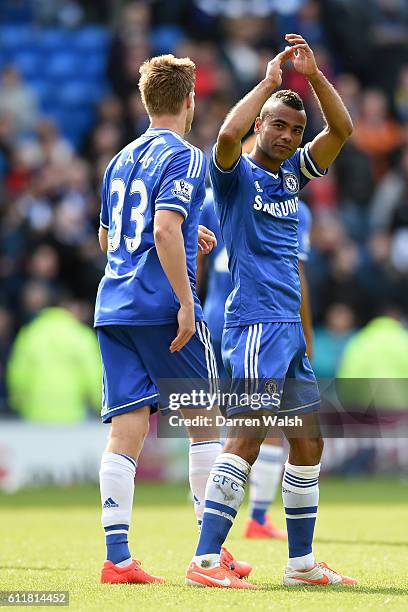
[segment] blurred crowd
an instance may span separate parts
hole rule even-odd
[[[283,46],[285,32],[301,32],[313,47],[320,68],[336,86],[351,113],[356,129],[328,176],[311,183],[302,194],[313,214],[312,253],[307,265],[316,335],[314,357],[318,375],[334,375],[344,346],[355,331],[386,310],[402,320],[408,316],[408,4],[403,0],[171,0],[136,1],[132,2],[61,0],[56,1],[4,0],[0,9],[0,25],[12,22],[35,28],[38,37],[49,28],[64,30],[69,37],[91,23],[106,29],[108,40],[102,80],[107,94],[94,102],[92,118],[80,138],[70,138],[70,130],[46,113],[47,100],[37,94],[17,66],[3,58],[0,80],[0,411],[7,408],[6,367],[16,334],[48,307],[60,307],[84,325],[91,325],[96,290],[106,262],[98,246],[99,194],[102,175],[109,160],[122,146],[142,133],[149,124],[137,88],[140,65],[148,56],[168,52],[193,58],[197,67],[195,122],[188,139],[209,154],[221,123],[231,106],[263,77],[268,60]],[[290,66],[285,69],[283,87],[293,88],[303,96],[308,114],[306,141],[321,129],[322,121],[309,86]]]

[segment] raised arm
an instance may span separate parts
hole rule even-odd
[[[282,72],[281,68],[283,63],[292,57],[293,58],[297,45],[287,48],[268,63],[266,74],[264,79],[256,86],[241,100],[237,104],[230,112],[227,116],[220,130],[217,141],[216,154],[216,159],[218,166],[225,170],[230,169],[240,157],[241,153],[241,141],[247,133],[258,115],[263,105],[276,89],[281,85],[282,79]]]
[[[339,95],[333,86],[326,78],[317,66],[313,52],[302,36],[295,34],[286,34],[285,40],[299,49],[292,59],[295,69],[307,78],[317,99],[326,124],[324,128],[314,139],[310,145],[310,152],[314,160],[322,169],[326,169],[336,158],[345,142],[352,134],[353,126],[351,118]]]

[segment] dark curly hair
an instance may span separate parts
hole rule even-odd
[[[295,92],[291,90],[280,90],[272,94],[272,95],[267,101],[262,110],[261,114],[261,118],[268,113],[268,108],[270,104],[277,100],[292,108],[296,110],[301,111],[305,110],[303,101],[301,97]]]

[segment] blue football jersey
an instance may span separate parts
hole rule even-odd
[[[328,172],[319,168],[312,158],[307,144],[304,148],[299,148],[294,155],[284,162],[276,173],[271,172],[246,155],[241,156],[233,168],[225,172],[217,166],[214,150],[210,166],[210,176],[213,189],[215,206],[228,256],[233,288],[227,300],[225,318],[226,326],[250,325],[260,322],[300,322],[300,302],[301,298],[298,259],[299,192],[311,178],[322,176]]]
[[[161,266],[155,246],[153,231],[155,211],[163,209],[181,213],[184,218],[182,229],[185,245],[188,274],[195,302],[195,320],[202,320],[202,311],[196,292],[196,259],[198,247],[198,227],[200,211],[205,195],[205,183],[206,161],[202,152],[185,141],[172,130],[149,128],[144,134],[124,148],[109,164],[103,179],[100,223],[108,232],[108,260],[104,275],[99,286],[95,310],[95,325],[158,325],[176,322],[179,302]]]
[[[310,253],[310,234],[312,219],[311,213],[308,207],[304,201],[299,200],[298,205],[298,259],[302,261],[307,261]]]
[[[217,245],[206,258],[208,261],[208,276],[207,291],[204,306],[204,318],[210,330],[211,335],[214,340],[221,341],[224,322],[225,301],[232,290],[232,284],[228,266],[228,257],[222,237],[218,220],[215,211],[212,190],[207,188],[206,196],[203,209],[201,214],[200,223],[213,231],[217,239]]]
[[[200,222],[215,233],[217,240],[217,245],[207,257],[208,263],[208,279],[207,292],[203,310],[205,319],[209,327],[212,338],[217,341],[221,341],[224,322],[225,303],[233,288],[228,266],[228,255],[223,241],[217,216],[215,211],[212,190],[207,189]],[[303,261],[307,261],[310,250],[310,238],[311,214],[305,202],[299,200],[298,247],[298,258]]]

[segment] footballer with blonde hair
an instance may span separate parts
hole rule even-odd
[[[171,54],[148,59],[141,67],[139,86],[142,100],[150,119],[150,125],[146,132],[122,149],[109,163],[103,178],[99,238],[101,249],[107,253],[107,265],[98,290],[95,311],[95,322],[103,365],[103,389],[102,422],[110,424],[109,440],[101,461],[100,484],[102,508],[102,523],[105,533],[107,554],[100,580],[106,583],[140,583],[163,582],[163,578],[149,574],[132,557],[128,543],[137,462],[149,429],[149,415],[157,410],[159,399],[158,379],[201,379],[210,389],[217,378],[217,368],[209,334],[196,291],[196,261],[198,246],[208,253],[215,242],[214,235],[203,227],[198,231],[200,211],[205,195],[206,160],[202,151],[185,141],[184,137],[190,130],[194,114],[195,64],[188,58],[176,58]],[[202,518],[207,477],[222,445],[214,434],[213,439],[192,437],[189,458],[190,483],[199,526]],[[252,569],[246,564],[234,562],[243,577]],[[228,566],[235,560],[227,550],[223,549],[223,560]]]

